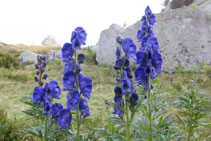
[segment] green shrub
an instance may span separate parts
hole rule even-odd
[[[10,55],[10,54],[7,53],[5,54],[1,52],[0,53],[0,67],[5,68],[9,68],[7,69],[14,67],[14,68],[18,68],[20,64],[19,59],[15,57]]]
[[[87,64],[97,64],[96,57],[96,51],[94,51],[88,48],[88,49],[85,55],[86,55],[86,56],[85,60]]]
[[[11,70],[1,70],[0,75],[1,77],[5,78],[19,82],[25,83],[26,81],[34,79],[31,77],[30,76],[30,75],[24,72],[19,73],[21,72],[15,72]]]
[[[207,66],[204,70],[205,75],[207,76],[210,81],[211,79],[211,66]]]
[[[12,122],[8,120],[7,115],[3,109],[0,109],[0,140],[3,141],[14,141],[18,140],[18,133],[17,135],[19,128],[19,127],[14,120],[13,122]]]
[[[179,8],[190,5],[192,2],[193,4],[193,0],[172,0],[170,3],[170,5],[171,9],[175,9]]]

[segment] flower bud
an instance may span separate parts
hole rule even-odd
[[[44,74],[43,77],[43,79],[47,79],[48,75],[46,74]]]
[[[39,65],[37,64],[35,64],[35,69],[39,69]]]
[[[116,41],[117,43],[122,44],[122,39],[123,41],[122,37],[118,36],[116,39]]]
[[[38,77],[34,77],[35,82],[38,82],[39,81]]]
[[[40,73],[40,71],[38,69],[36,72],[36,75],[39,75]]]

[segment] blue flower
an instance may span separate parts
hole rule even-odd
[[[147,59],[145,54],[146,53],[142,51],[138,51],[136,54],[136,64],[140,65],[141,66],[145,66],[147,63]]]
[[[64,73],[68,71],[74,71],[75,69],[75,65],[73,63],[74,59],[71,61],[69,61],[65,64],[64,69]]]
[[[137,35],[137,39],[139,42],[143,42],[141,41],[145,38],[146,34],[147,30],[148,32],[148,25],[146,21],[147,20],[144,20],[141,27],[138,31]]]
[[[125,62],[121,59],[117,59],[115,64],[114,67],[115,70],[120,70],[122,67],[124,63]]]
[[[64,129],[68,128],[70,124],[72,119],[72,115],[70,114],[68,109],[63,109],[59,111],[59,117],[58,122],[61,128]]]
[[[115,114],[119,116],[119,118],[122,114],[122,109],[124,106],[124,100],[123,102],[122,98],[114,97],[114,101],[115,103],[113,107],[114,110],[113,114]]]
[[[81,111],[81,115],[85,117],[88,116],[90,111],[89,112],[89,108],[86,98],[82,97],[79,105],[79,110]]]
[[[121,98],[122,96],[122,91],[121,87],[115,87],[114,91],[115,93],[115,97],[117,98]]]
[[[58,115],[60,110],[64,108],[63,107],[62,104],[58,103],[56,103],[52,105],[51,110],[51,114],[54,115]]]
[[[39,86],[37,86],[36,88],[35,86],[32,96],[33,104],[37,104],[40,105],[40,104],[43,100],[45,93],[44,88]]]
[[[88,100],[91,96],[92,88],[92,79],[89,77],[85,77],[87,76],[80,78],[79,81],[79,86],[82,93],[84,97],[88,98]]]
[[[52,106],[50,101],[45,101],[43,107],[44,105],[44,115],[50,115],[51,110],[51,106]]]
[[[66,97],[67,99],[67,103],[66,104],[68,108],[70,111],[75,111],[73,110],[77,109],[78,104],[80,99],[80,95],[77,89],[75,87],[73,90],[69,91],[69,92]]]
[[[47,83],[46,83],[44,88],[46,93],[48,97],[56,98],[57,99],[61,99],[59,97],[61,94],[61,90],[60,86],[59,86],[57,81],[56,80],[52,80],[50,81]]]
[[[153,53],[152,62],[152,64],[154,68],[156,73],[160,73],[162,69],[162,57],[160,53],[156,51]]]
[[[135,93],[133,93],[130,97],[130,103],[135,106],[138,104],[138,98],[139,98],[137,94]]]
[[[147,8],[145,10],[145,16],[147,17],[151,16],[152,12],[150,8],[149,7],[148,5]]]
[[[121,36],[117,36],[116,41],[117,43],[122,44],[122,40],[123,40]]]
[[[77,27],[72,33],[71,40],[73,47],[75,50],[80,50],[81,49],[81,45],[85,45],[86,37],[87,35],[85,31],[82,27]]]
[[[119,47],[117,47],[116,50],[116,56],[118,60],[121,56],[121,52]]]
[[[147,46],[151,48],[152,48],[153,51],[158,51],[158,50],[160,47],[158,41],[156,37],[150,37],[147,41]]]
[[[131,58],[135,60],[136,49],[136,45],[134,44],[132,39],[128,38],[125,38],[122,42],[122,46],[125,53],[128,58]]]
[[[75,73],[72,71],[66,71],[64,74],[63,80],[62,81],[64,88],[64,90],[68,90],[71,89],[75,87],[76,77]]]
[[[78,63],[80,64],[84,63],[85,57],[85,55],[83,54],[79,54],[77,60],[78,58]]]
[[[121,87],[123,95],[130,93],[131,93],[135,92],[135,87],[133,85],[132,80],[128,78],[127,73],[125,70],[122,75],[121,83]]]
[[[150,24],[153,25],[157,22],[156,16],[153,14],[151,14],[148,19]]]
[[[131,69],[129,67],[124,70],[128,73],[127,74],[128,78],[131,79],[133,77],[132,74]]]
[[[68,43],[65,43],[63,46],[62,50],[61,51],[61,58],[63,62],[67,62],[70,61],[74,53],[74,48],[73,50],[72,44]]]

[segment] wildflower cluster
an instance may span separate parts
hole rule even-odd
[[[85,117],[89,115],[89,108],[87,100],[91,97],[92,87],[92,79],[88,77],[83,75],[82,70],[80,64],[84,63],[85,58],[85,54],[78,54],[78,56],[76,51],[81,49],[81,45],[85,45],[86,37],[87,35],[85,31],[82,27],[78,27],[72,32],[71,43],[65,43],[63,46],[61,53],[61,57],[62,61],[66,63],[64,67],[64,73],[62,82],[65,91],[68,91],[67,97],[67,102],[66,104],[68,108],[67,107],[66,111],[69,111],[64,114],[64,118],[66,115],[66,113],[75,111],[76,109],[77,119],[77,124],[79,124],[80,124],[79,119],[80,121],[81,117]],[[67,128],[68,124],[64,125],[61,125],[62,128]],[[63,123],[67,123],[69,122],[65,122]],[[77,126],[80,127],[79,125]]]
[[[135,79],[138,83],[139,85],[143,84],[146,91],[148,88],[148,82],[150,85],[149,79],[155,79],[157,73],[160,73],[162,68],[162,57],[158,50],[159,50],[159,44],[157,38],[156,38],[152,27],[156,22],[156,18],[154,14],[152,12],[148,6],[145,11],[145,16],[142,17],[142,25],[139,31],[138,30],[137,38],[140,43],[141,41],[141,44],[139,50],[136,54],[136,58],[137,58],[136,62],[138,66],[138,67],[135,72]]]
[[[36,74],[38,77],[36,75],[35,80],[37,82],[39,86],[36,86],[34,89],[32,96],[33,104],[39,104],[37,105],[43,104],[43,109],[44,107],[43,113],[44,115],[48,115],[52,114],[55,119],[57,120],[58,118],[58,116],[53,113],[56,113],[55,108],[56,105],[60,105],[56,103],[52,105],[52,99],[59,99],[59,97],[61,94],[61,90],[59,86],[57,81],[56,80],[52,80],[46,83],[44,87],[42,87],[44,83],[43,82],[42,80],[47,78],[49,76],[46,74],[43,75],[44,72],[46,67],[46,61],[45,63],[46,57],[44,56],[39,56],[39,55],[37,56],[38,64],[35,64],[35,68],[37,69]]]
[[[124,95],[130,98],[130,104],[134,105],[133,106],[137,105],[138,100],[138,96],[136,93],[136,91],[132,81],[133,76],[130,67],[130,60],[128,59],[133,59],[135,60],[136,49],[136,45],[133,43],[132,39],[128,38],[122,39],[121,37],[117,37],[117,39],[116,40],[119,45],[120,46],[116,48],[116,58],[117,58],[114,68],[117,72],[117,76],[116,79],[119,83],[119,86],[115,87],[114,91],[115,93],[115,95],[114,100],[116,104],[114,106],[114,111],[113,113],[119,115],[117,116],[122,116],[123,113],[124,101],[122,97]],[[122,47],[123,49],[124,53],[124,57],[122,54]]]

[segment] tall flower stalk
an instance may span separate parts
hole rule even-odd
[[[67,98],[67,102],[66,104],[68,108],[67,110],[72,113],[76,111],[76,140],[80,141],[80,126],[82,121],[82,117],[85,117],[89,115],[89,107],[87,101],[91,96],[92,88],[92,79],[88,77],[83,75],[82,70],[80,64],[84,63],[85,58],[85,54],[77,54],[77,50],[81,50],[81,45],[85,45],[86,37],[87,35],[85,31],[82,27],[77,27],[72,33],[71,39],[71,43],[65,43],[61,51],[61,57],[63,62],[66,62],[66,65],[64,67],[64,74],[62,82],[64,87],[64,91],[68,91]],[[70,121],[68,125],[68,126],[63,127],[65,126],[60,125],[62,129],[63,128],[67,128],[70,124]]]
[[[116,48],[116,57],[117,59],[114,68],[116,70],[117,74],[116,79],[118,83],[118,87],[117,85],[114,90],[115,94],[114,101],[115,102],[114,106],[114,110],[113,114],[115,114],[119,116],[124,122],[126,133],[127,133],[126,138],[127,141],[130,141],[132,137],[131,132],[131,123],[133,116],[129,116],[133,114],[130,110],[135,106],[137,105],[138,101],[138,96],[136,93],[136,91],[132,81],[133,75],[132,77],[132,72],[130,68],[130,60],[128,59],[134,59],[135,61],[136,47],[134,43],[133,43],[132,39],[128,38],[122,39],[121,37],[117,37],[116,41],[119,45],[120,46]],[[124,51],[124,56],[123,54]]]
[[[136,54],[136,59],[137,57],[136,63],[138,64],[138,68],[135,71],[135,79],[138,83],[138,85],[144,85],[145,92],[146,90],[147,92],[147,96],[148,102],[147,100],[148,106],[148,123],[150,135],[149,137],[149,141],[152,141],[152,134],[153,130],[152,126],[152,101],[151,92],[152,86],[153,88],[151,80],[156,78],[156,74],[160,73],[161,72],[162,64],[162,57],[160,53],[159,52],[159,44],[157,38],[156,38],[152,27],[156,22],[156,16],[154,15],[149,7],[148,6],[145,10],[145,14],[142,18],[142,25],[139,31],[138,30],[137,38],[140,43],[141,41],[141,44],[139,50]]]
[[[61,95],[61,90],[56,80],[52,80],[46,83],[44,87],[42,86],[44,85],[43,79],[47,79],[48,75],[46,74],[43,75],[44,72],[46,67],[46,61],[45,63],[46,57],[44,56],[39,56],[38,54],[37,58],[38,62],[39,63],[35,64],[35,69],[37,69],[36,73],[35,82],[37,82],[39,86],[36,86],[34,89],[32,96],[33,104],[37,104],[40,108],[41,104],[43,107],[43,113],[45,117],[44,118],[44,134],[41,139],[42,140],[46,141],[49,140],[48,127],[48,118],[54,111],[55,110],[51,108],[56,104],[52,105],[52,100],[55,99],[59,99],[60,93]]]

